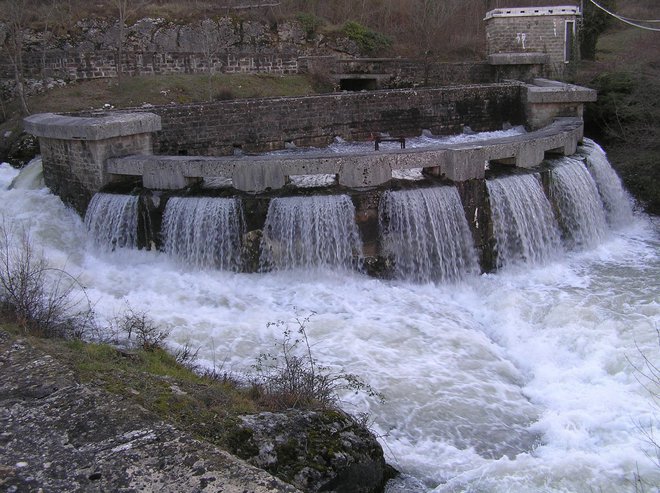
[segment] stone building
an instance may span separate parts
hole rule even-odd
[[[560,78],[566,76],[571,62],[579,58],[579,45],[577,41],[577,30],[582,14],[579,7],[573,5],[565,6],[513,8],[500,8],[489,11],[485,18],[489,62],[493,65],[519,65],[545,63],[545,76]]]

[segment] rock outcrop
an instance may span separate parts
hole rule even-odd
[[[7,492],[40,491],[118,491],[259,493],[296,492],[295,488],[209,444],[195,439],[156,418],[143,408],[92,386],[77,383],[72,372],[51,356],[36,350],[23,340],[13,340],[5,333],[0,331],[0,487]]]
[[[223,441],[234,455],[207,442],[201,441],[165,422],[130,398],[110,393],[94,382],[84,384],[77,381],[76,373],[56,357],[36,348],[26,339],[17,339],[0,330],[0,490],[10,493],[29,491],[105,491],[257,493],[333,491],[347,493],[381,492],[391,470],[384,462],[382,448],[368,430],[344,413],[337,411],[293,411],[240,416],[231,419],[232,425],[223,424]]]
[[[304,491],[312,492],[331,491],[346,493],[369,493],[381,491],[385,483],[394,471],[386,465],[381,446],[365,427],[356,423],[354,419],[340,411],[327,410],[323,411],[294,411],[243,416],[237,430],[238,439],[234,441],[232,452],[250,463],[283,479]]]

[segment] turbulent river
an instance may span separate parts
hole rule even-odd
[[[0,211],[7,226],[30,228],[32,240],[51,263],[80,278],[102,323],[130,308],[148,312],[157,323],[171,331],[170,343],[198,346],[203,363],[236,372],[247,371],[261,352],[271,351],[282,336],[280,327],[268,323],[312,315],[306,327],[315,357],[325,366],[356,374],[386,396],[383,403],[363,395],[342,395],[343,407],[350,413],[368,412],[390,463],[404,474],[388,486],[389,492],[598,492],[655,491],[660,481],[660,463],[648,436],[660,425],[657,383],[644,379],[645,359],[660,366],[660,224],[642,213],[626,219],[623,226],[607,230],[599,244],[566,252],[534,266],[511,263],[495,274],[471,275],[452,284],[440,284],[377,280],[351,271],[284,270],[263,274],[243,274],[184,266],[164,253],[122,249],[104,253],[88,238],[83,221],[45,188],[31,186],[29,179],[9,190],[17,172],[5,164],[0,166]]]

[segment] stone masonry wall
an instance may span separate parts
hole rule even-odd
[[[544,53],[549,55],[551,68],[550,72],[563,73],[565,49],[565,21],[576,21],[576,15],[543,15],[531,16],[494,17],[486,20],[486,33],[489,54],[500,53]]]
[[[522,84],[491,84],[429,89],[380,91],[326,95],[297,98],[273,98],[229,101],[200,104],[154,107],[142,110],[158,114],[162,120],[162,130],[155,135],[154,154],[229,155],[238,147],[247,152],[257,152],[284,148],[286,141],[298,145],[327,145],[337,136],[349,140],[366,140],[374,133],[387,132],[396,136],[418,136],[424,128],[436,134],[461,133],[466,125],[476,131],[500,129],[505,122],[515,125],[524,123],[524,110],[522,100]]]
[[[111,138],[103,141],[65,140],[44,137],[40,137],[40,145],[43,161],[49,164],[44,167],[44,178],[46,183],[53,192],[61,197],[64,202],[73,206],[81,215],[85,211],[94,191],[99,190],[105,183],[103,167],[107,157],[139,153],[151,153],[151,134],[138,134]]]
[[[164,53],[142,52],[125,52],[122,58],[122,69],[124,74],[133,76],[208,73],[209,63],[213,73],[269,73],[285,75],[298,73],[298,57],[291,54],[283,53],[218,53],[207,56],[201,53],[188,53],[170,52]],[[39,79],[45,77],[68,80],[80,80],[113,77],[117,77],[117,53],[113,51],[100,51],[88,53],[52,51],[44,54],[28,53],[24,58],[24,73],[27,78]],[[0,60],[0,78],[10,79],[13,75],[13,70],[7,60]]]

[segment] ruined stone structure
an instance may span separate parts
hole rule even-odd
[[[502,8],[489,11],[485,17],[489,64],[496,66],[513,66],[543,64],[546,76],[555,77],[564,77],[568,63],[579,59],[578,44],[576,40],[578,23],[581,17],[580,9],[575,6],[558,6],[553,7]]]

